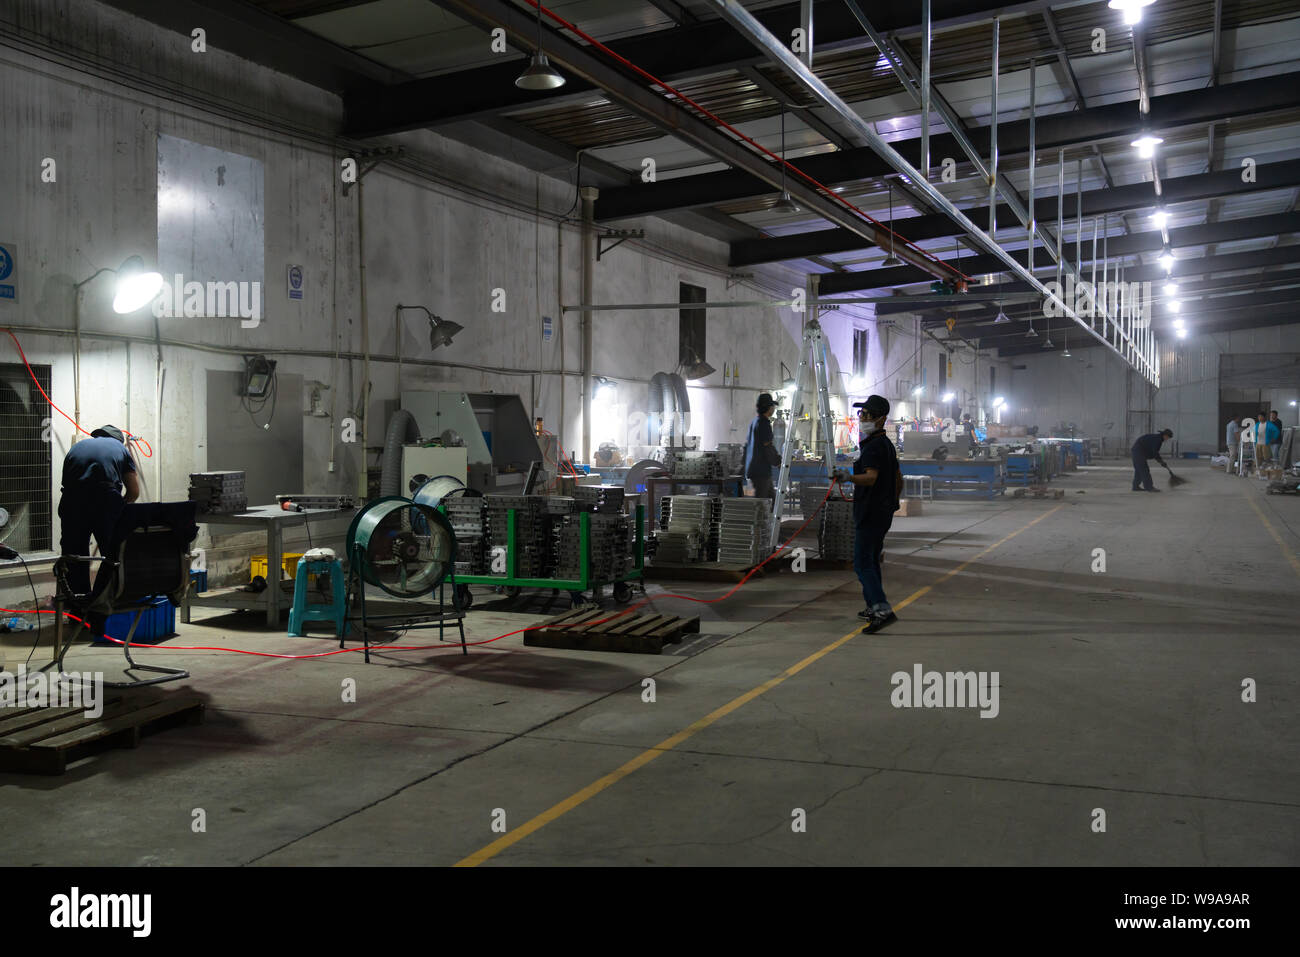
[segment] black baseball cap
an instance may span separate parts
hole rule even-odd
[[[115,439],[121,443],[126,444],[126,440],[122,431],[113,425],[104,425],[90,432],[92,437],[107,437]]]
[[[854,408],[864,408],[872,418],[877,418],[883,415],[887,415],[890,410],[890,404],[888,400],[878,394],[872,394],[863,402],[852,403]]]
[[[769,408],[775,407],[777,404],[771,394],[766,392],[759,395],[756,401],[756,410],[761,413]]]

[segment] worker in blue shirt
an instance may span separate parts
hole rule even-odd
[[[745,475],[752,484],[755,496],[775,500],[775,489],[771,470],[781,464],[781,455],[775,448],[771,417],[777,404],[770,393],[761,393],[756,402],[756,416],[751,424],[747,439],[745,453]]]
[[[871,395],[865,402],[853,404],[859,409],[860,454],[850,476],[839,470],[832,472],[832,481],[853,483],[854,487],[853,509],[855,528],[854,567],[862,586],[866,607],[858,616],[868,622],[863,632],[873,633],[898,620],[883,590],[882,575],[883,542],[892,524],[893,514],[900,506],[902,479],[896,451],[885,430],[885,424],[890,407],[888,400],[878,395]]]
[[[105,553],[125,504],[136,501],[140,493],[138,476],[123,433],[113,425],[107,425],[93,431],[90,438],[74,444],[64,458],[62,473],[62,493],[58,509],[62,530],[60,546],[63,555],[88,555],[90,538],[92,533],[101,553]],[[86,562],[72,562],[69,569],[69,584],[74,592],[84,594],[90,592],[90,571]]]
[[[1275,463],[1281,463],[1282,426],[1277,410],[1271,410],[1269,419],[1264,425],[1264,444],[1267,448],[1268,458]]]
[[[1154,492],[1160,491],[1154,487],[1147,461],[1153,458],[1162,465],[1166,465],[1160,455],[1160,449],[1165,439],[1173,437],[1173,432],[1167,428],[1160,432],[1144,435],[1135,442],[1131,450],[1134,473],[1132,490]]]

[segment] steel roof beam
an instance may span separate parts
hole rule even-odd
[[[541,95],[517,89],[513,82],[526,62],[516,57],[508,63],[470,69],[395,85],[381,94],[348,99],[348,135],[362,138],[474,118],[484,113],[498,114],[542,103],[560,105],[587,101],[598,87],[583,78],[569,77],[564,90]],[[667,82],[679,82],[759,63],[764,60],[725,23],[716,19],[692,23],[609,41],[607,45],[620,55]],[[816,4],[817,50],[822,53],[868,46],[855,20],[839,0],[825,0]],[[1037,12],[1060,0],[1038,0],[1010,5],[993,0],[933,0],[933,16],[936,29],[988,19],[994,12]],[[906,33],[919,27],[918,7],[910,2],[883,5],[876,15],[883,30]],[[779,35],[789,37],[800,20],[800,1],[796,1],[758,12],[759,20]],[[517,50],[532,50],[530,45],[511,44]]]
[[[1153,97],[1147,121],[1153,130],[1169,131],[1178,127],[1203,125],[1211,121],[1300,108],[1300,73],[1293,73]],[[596,218],[603,221],[653,214],[672,209],[750,199],[770,192],[762,182],[733,169],[674,178],[605,191],[596,203]],[[1101,141],[1131,138],[1144,129],[1131,101],[1037,117],[1036,144],[1039,151],[1085,146]],[[793,164],[828,186],[865,180],[890,174],[893,168],[869,148],[864,147],[805,157]],[[999,122],[998,137],[1000,158],[1027,154],[1029,122]],[[961,146],[952,135],[944,133],[931,137],[931,151],[940,156],[960,156]],[[919,138],[890,144],[912,166],[920,162]],[[990,143],[989,127],[971,128],[969,138],[976,151],[987,155]]]
[[[1291,213],[1224,221],[1216,224],[1186,227],[1169,231],[1171,247],[1192,247],[1300,232],[1300,213]],[[928,275],[908,266],[886,269],[877,268],[858,271],[823,275],[819,283],[822,296],[851,291],[889,288],[926,281]],[[1158,251],[1162,248],[1162,237],[1159,231],[1109,237],[1109,253],[1111,258]],[[960,259],[960,268],[969,274],[999,273],[1007,269],[999,257],[984,255]],[[1027,263],[1027,255],[1023,249],[1009,254],[1022,264]],[[1181,273],[1177,263],[1174,268],[1175,276]],[[956,269],[959,262],[953,261],[951,265]]]
[[[1164,181],[1164,202],[1168,204],[1203,200],[1252,192],[1300,186],[1300,160],[1257,166],[1255,182],[1243,183],[1239,169],[1181,177]],[[854,236],[838,230],[816,230],[785,236],[740,240],[732,245],[730,264],[736,267],[854,251],[858,247]],[[1147,207],[1156,202],[1152,183],[1144,182],[1115,188],[1090,191],[1082,195],[1082,216],[1089,217]],[[893,227],[899,235],[916,242],[961,234],[946,215],[936,214],[897,220]],[[999,229],[1021,225],[1018,214],[1005,204],[999,204],[996,219]],[[1035,203],[1035,216],[1045,219],[1055,217],[1056,197],[1044,197]],[[1064,206],[1068,218],[1076,217],[1076,195],[1066,195]],[[983,207],[969,207],[964,212],[973,218]]]
[[[662,129],[666,133],[768,183],[772,192],[782,187],[781,166],[683,106],[630,77],[624,71],[611,65],[605,56],[558,33],[551,33],[543,43],[549,58],[561,68],[600,87],[613,100]],[[436,0],[438,5],[484,30],[503,29],[512,43],[530,49],[537,44],[536,19],[506,0]],[[867,244],[885,245],[889,234],[796,177],[790,177],[784,186],[805,209],[860,236]],[[925,254],[904,246],[898,249],[898,255],[921,271],[942,279],[952,278],[952,271]]]

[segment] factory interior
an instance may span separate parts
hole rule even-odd
[[[0,351],[0,841],[7,866],[1272,867],[1300,861],[1300,660],[1295,653],[1300,565],[1300,7],[1288,0],[226,0],[2,0],[0,16]]]

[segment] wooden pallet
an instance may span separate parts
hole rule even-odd
[[[576,609],[568,613],[545,621],[536,629],[525,632],[524,643],[531,646],[651,654],[660,654],[664,644],[680,643],[684,634],[700,632],[699,617],[684,618],[668,615],[648,615],[628,614],[620,616],[618,610],[598,610]]]
[[[1065,493],[1063,489],[1053,489],[1046,486],[1033,486],[1029,487],[1015,489],[1012,496],[1018,498],[1024,497],[1062,499]]]
[[[102,715],[89,719],[81,708],[45,707],[0,710],[0,771],[52,774],[64,774],[68,764],[92,751],[108,747],[137,747],[145,728],[154,729],[165,722],[202,723],[204,700],[195,693],[185,691],[162,693],[152,689],[126,692],[106,690]]]

